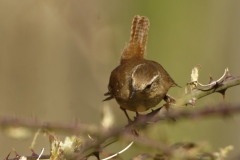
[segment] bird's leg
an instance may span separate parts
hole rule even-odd
[[[126,126],[131,125],[132,125],[133,122],[130,118],[126,110],[127,109],[125,109],[120,106],[121,110],[122,109],[126,116],[128,120],[128,125]],[[131,130],[131,132],[134,136],[138,137],[139,135],[136,129],[131,127],[130,132]],[[137,117],[139,115],[137,111],[136,114]]]
[[[136,116],[134,118],[135,120],[139,117],[139,113],[138,112],[134,112],[136,113]]]
[[[140,113],[136,112],[136,118],[140,115],[138,114]]]
[[[132,121],[129,116],[126,110],[127,109],[125,109],[120,106],[120,107],[123,111],[127,118],[129,123],[133,122]]]

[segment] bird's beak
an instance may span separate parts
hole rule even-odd
[[[134,88],[130,96],[131,99],[135,93],[136,93],[137,89]]]

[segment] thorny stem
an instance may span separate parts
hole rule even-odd
[[[88,133],[100,133],[99,138],[95,141],[90,140],[85,142],[83,148],[82,146],[81,152],[74,156],[79,158],[83,158],[88,156],[95,151],[95,147],[100,146],[103,148],[113,143],[119,139],[119,135],[121,137],[127,134],[132,127],[136,127],[141,128],[145,126],[150,123],[169,118],[175,119],[184,118],[197,118],[215,115],[227,115],[231,113],[236,113],[240,112],[240,106],[235,106],[223,104],[219,106],[215,106],[205,107],[202,109],[197,111],[193,111],[179,110],[177,106],[182,106],[188,104],[192,100],[196,100],[215,92],[220,92],[224,91],[229,88],[240,84],[240,76],[236,77],[228,76],[221,84],[209,90],[198,90],[196,89],[180,98],[176,100],[176,103],[171,107],[172,111],[170,112],[164,108],[152,112],[157,112],[153,114],[151,112],[145,116],[141,118],[137,118],[134,122],[124,128],[120,127],[116,128],[112,128],[107,130],[95,125],[89,126],[85,124],[73,123],[66,124],[60,123],[46,123],[36,120],[29,120],[17,118],[4,118],[6,117],[0,118],[0,127],[6,127],[19,126],[31,128],[30,129],[44,127],[42,128],[50,129],[67,132]],[[151,147],[155,148],[157,146],[151,146],[151,144],[145,144]],[[137,142],[141,143],[141,139]],[[166,148],[166,153],[169,150]],[[164,151],[164,149],[161,150]]]
[[[219,92],[227,89],[231,87],[233,87],[237,85],[240,85],[240,76],[236,77],[231,77],[221,83],[222,84],[217,87],[218,88],[213,88],[209,90],[200,90],[196,89],[191,92],[192,93],[187,94],[180,98],[175,102],[177,103],[173,105],[178,106],[182,106],[190,103],[188,102],[191,101],[193,99],[195,99],[196,100],[213,93],[215,92]]]

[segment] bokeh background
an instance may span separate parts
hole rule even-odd
[[[105,0],[77,0],[55,0],[51,1],[45,0],[24,0],[18,1],[0,0],[0,116],[33,117],[46,121],[74,122],[78,118],[82,123],[97,124],[101,121],[102,105],[110,106],[116,125],[123,125],[127,122],[125,117],[114,100],[109,102],[101,102],[104,98],[103,93],[107,92],[107,86],[110,73],[118,64],[121,51],[129,39],[132,18],[137,14],[147,16],[150,20],[150,28],[147,49],[147,57],[162,64],[178,84],[184,87],[190,80],[191,69],[197,64],[201,64],[200,82],[205,84],[209,82],[209,73],[216,79],[222,76],[224,70],[227,66],[233,75],[239,75],[240,43],[240,1],[236,0],[229,1],[225,0],[191,1],[142,1],[137,0],[127,1]],[[219,148],[232,144],[235,148],[228,159],[240,153],[240,116],[235,115],[228,118],[209,118],[194,120],[183,120],[176,123],[161,123],[148,128],[148,133],[152,139],[158,139],[169,143],[182,142],[207,142],[212,151],[218,151]],[[32,141],[33,134],[24,139],[12,139],[2,130],[0,134],[0,157],[4,159],[13,146],[20,155],[30,155],[29,147]],[[214,94],[198,101],[194,109],[190,106],[185,108],[192,110],[198,109],[210,104],[217,104],[222,102],[221,94]],[[129,150],[122,154],[123,159],[128,159],[133,156],[142,153],[156,153],[156,151],[136,145]],[[236,87],[227,90],[226,101],[235,104],[240,104],[239,94],[240,88]],[[49,148],[48,138],[40,135],[34,148],[37,153],[44,147],[47,155]],[[128,144],[119,142],[107,148],[108,152],[115,153]],[[170,94],[179,98],[184,92],[184,88],[172,88]]]

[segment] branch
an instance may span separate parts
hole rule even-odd
[[[225,94],[221,92],[225,92],[228,88],[233,87],[237,85],[240,85],[240,76],[237,77],[227,76],[223,82],[216,84],[217,85],[212,88],[207,90],[202,89],[204,90],[195,89],[190,93],[185,95],[177,100],[175,105],[177,106],[181,106],[189,104],[190,101],[194,99],[196,100],[213,93],[218,92],[223,94]]]
[[[89,139],[85,140],[81,146],[80,152],[73,156],[81,159],[90,155],[96,151],[96,150],[101,149],[115,142],[121,137],[130,140],[134,140],[154,148],[157,148],[169,155],[169,148],[161,144],[157,143],[145,143],[149,141],[139,139],[137,140],[129,136],[130,132],[135,128],[142,128],[150,123],[154,123],[161,120],[168,119],[175,119],[185,118],[189,119],[198,118],[215,115],[227,115],[240,112],[240,105],[234,105],[236,106],[230,105],[222,104],[218,106],[207,106],[200,110],[189,111],[183,110],[179,107],[185,105],[189,104],[193,104],[192,102],[203,97],[216,92],[225,93],[226,89],[240,84],[240,77],[231,77],[228,71],[227,77],[222,81],[217,83],[209,88],[195,89],[190,92],[177,100],[170,106],[162,107],[146,115],[141,115],[135,119],[133,123],[129,124],[123,128],[122,127],[108,128],[104,128],[101,126],[84,124],[76,122],[72,123],[43,122],[35,119],[22,119],[14,117],[0,118],[0,127],[5,128],[9,127],[18,126],[24,127],[32,129],[38,129],[42,127],[44,131],[44,129],[49,130],[51,129],[56,131],[80,133],[86,133],[98,135],[95,140]]]
[[[107,143],[112,143],[112,142],[116,141],[116,138],[113,138],[124,134],[127,131],[131,130],[131,128],[137,127],[141,128],[145,126],[150,123],[154,123],[160,120],[167,119],[192,118],[197,118],[204,117],[212,115],[228,115],[231,113],[236,113],[240,112],[240,106],[226,106],[226,104],[223,104],[219,106],[208,106],[203,108],[205,109],[197,111],[192,111],[180,110],[179,106],[181,106],[186,105],[190,103],[193,104],[192,100],[194,100],[194,104],[196,100],[213,93],[218,92],[223,94],[224,95],[226,90],[229,88],[240,84],[240,76],[236,77],[232,77],[227,69],[227,75],[224,80],[220,81],[222,82],[217,81],[215,85],[210,87],[211,88],[204,88],[200,90],[198,89],[194,89],[191,93],[187,94],[180,98],[173,104],[176,107],[170,107],[171,111],[169,111],[168,107],[165,107],[161,109],[154,111],[150,113],[145,116],[141,116],[135,119],[135,121],[131,124],[126,126],[122,131],[118,130],[109,134],[106,134],[109,136],[103,137],[100,140],[93,143],[88,144],[84,147],[83,152],[79,153],[78,158],[86,156],[88,156],[92,151],[95,147],[99,147],[101,144],[107,140],[111,139],[113,140]],[[168,153],[169,148],[166,148],[164,152]],[[212,78],[211,85],[213,82]],[[102,144],[104,146],[107,144]]]
[[[27,118],[7,117],[1,117],[0,120],[0,127],[4,130],[8,130],[9,128],[13,129],[17,127],[25,127],[32,130],[34,132],[40,128],[42,128],[41,132],[48,132],[52,130],[54,130],[54,132],[58,132],[74,134],[83,133],[98,133],[99,131],[99,127],[95,125],[85,124],[77,122],[66,123],[62,122],[49,122],[41,121],[35,118]]]
[[[4,117],[0,118],[0,126],[1,128],[17,126],[26,127],[32,129],[36,129],[43,128],[56,131],[70,133],[68,132],[81,133],[99,133],[99,129],[100,128],[95,125],[86,124],[80,123],[77,121],[73,123],[52,122],[48,122],[40,121],[35,118],[30,118],[26,119],[13,117]],[[192,92],[182,96],[179,100],[178,98],[173,107],[174,109],[176,108],[180,108],[177,106],[183,106],[189,104],[189,102],[193,100],[194,99],[196,100],[208,95],[216,92],[220,92],[224,91],[229,88],[238,85],[240,85],[240,76],[236,77],[231,77],[233,76],[228,75],[223,82],[222,82],[211,89],[207,90],[202,90],[196,89],[192,91]]]
[[[161,150],[163,153],[168,155],[172,153],[168,146],[159,143],[149,139],[147,141],[137,137],[132,136],[129,131],[134,127],[142,128],[148,124],[157,122],[158,121],[165,119],[174,119],[176,120],[185,118],[186,119],[192,119],[209,117],[216,116],[228,116],[231,114],[235,114],[240,113],[240,105],[232,105],[220,104],[222,105],[208,106],[203,108],[203,109],[191,111],[183,110],[178,110],[169,112],[165,108],[161,108],[160,110],[154,110],[156,111],[150,113],[143,117],[136,119],[135,120],[132,124],[128,125],[123,129],[121,127],[116,129],[108,130],[108,132],[104,136],[97,140],[93,142],[94,141],[89,141],[85,143],[81,151],[76,157],[80,158],[80,159],[88,156],[95,151],[96,147],[102,146],[100,147],[103,148],[111,144],[119,139],[119,136],[126,139],[140,143],[153,148]],[[151,114],[155,112],[158,111],[156,112],[158,113],[153,116],[149,114]]]

